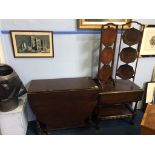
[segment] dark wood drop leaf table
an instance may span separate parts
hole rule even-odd
[[[85,126],[90,120],[90,118],[95,107],[97,103],[97,98],[99,89],[95,82],[90,78],[64,78],[60,79],[52,79],[36,80],[32,80],[29,87],[28,92],[28,100],[31,108],[33,112],[36,116],[38,124],[38,129],[43,133],[47,132],[51,130],[66,128],[72,128]]]

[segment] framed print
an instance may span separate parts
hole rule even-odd
[[[140,54],[142,57],[145,56],[143,57],[148,56],[155,56],[155,27],[154,25],[150,25],[146,27],[145,27],[143,35],[142,42],[140,50]]]
[[[16,58],[39,58],[54,57],[53,38],[53,34],[52,32],[44,31],[11,31],[11,36],[13,48],[14,56]]]
[[[155,81],[155,66],[154,66],[152,74],[151,81]]]
[[[151,103],[155,104],[155,82],[149,82],[147,83],[146,92],[146,99],[145,103]]]
[[[77,24],[78,24],[78,28],[83,29],[101,29],[101,26],[105,24],[112,23],[120,25],[125,24],[131,21],[131,19],[78,19]],[[131,24],[127,24],[124,28],[128,29],[129,27],[130,29]],[[121,28],[121,26],[118,26],[118,28]]]

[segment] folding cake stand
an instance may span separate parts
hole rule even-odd
[[[137,66],[139,55],[139,51],[143,33],[144,25],[134,21],[128,23],[121,26],[123,27],[119,30],[122,32],[118,41],[118,26],[110,23],[106,25],[102,26],[101,33],[100,43],[98,72],[97,81],[98,85],[100,88],[100,92],[98,96],[98,103],[95,110],[96,125],[99,127],[99,120],[108,119],[114,119],[119,118],[130,117],[133,124],[134,118],[136,114],[137,104],[142,98],[143,94],[143,89],[136,85],[134,82]],[[116,68],[114,68],[114,56],[116,52],[116,42],[119,42],[119,50],[118,52]],[[139,29],[133,27],[129,29],[125,30],[124,27],[129,24],[135,24]],[[133,102],[135,102],[134,106],[132,109]],[[115,79],[112,78],[114,73]],[[100,65],[103,64],[103,67]]]

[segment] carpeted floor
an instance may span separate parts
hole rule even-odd
[[[87,127],[72,129],[61,129],[52,131],[47,134],[52,135],[139,135],[140,133],[140,125],[143,114],[143,112],[139,110],[135,119],[135,121],[134,125],[130,124],[126,119],[108,120],[104,120],[100,122],[100,129],[96,129],[93,127],[85,128]],[[36,135],[38,134],[36,128],[36,122],[34,121],[32,121],[28,123],[27,135]]]

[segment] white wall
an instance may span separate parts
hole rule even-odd
[[[0,32],[0,63],[5,63],[5,58],[2,46],[2,42],[1,38],[2,36],[1,31]],[[1,30],[1,23],[0,25],[0,30]]]

